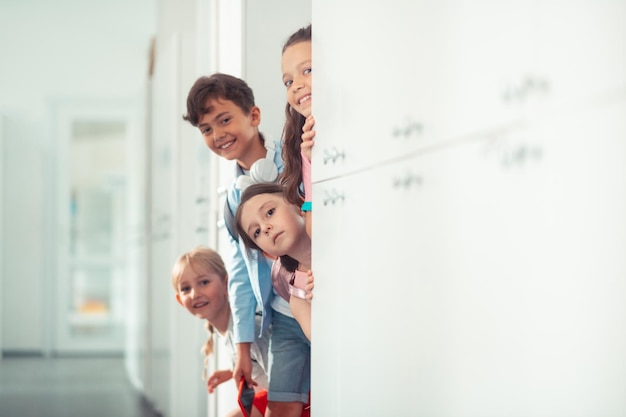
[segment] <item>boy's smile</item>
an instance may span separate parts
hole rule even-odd
[[[266,151],[259,137],[258,128],[260,121],[260,109],[256,106],[251,108],[249,113],[245,114],[243,110],[230,100],[215,99],[208,102],[206,107],[207,111],[199,120],[198,127],[203,137],[205,144],[217,155],[228,160],[236,160],[244,169],[248,169],[256,160],[265,156]]]

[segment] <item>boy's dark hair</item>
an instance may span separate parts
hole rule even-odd
[[[285,189],[282,185],[275,183],[257,183],[249,186],[242,192],[241,196],[240,203],[235,214],[235,226],[237,235],[240,237],[246,248],[262,251],[254,241],[247,234],[242,228],[241,224],[242,210],[243,205],[254,196],[262,194],[280,194],[286,201]],[[298,261],[286,255],[280,256],[281,264],[287,271],[292,272],[296,270],[299,263]]]
[[[296,111],[287,102],[285,110],[285,114],[286,120],[282,134],[283,142],[282,158],[284,165],[284,169],[279,181],[285,186],[286,190],[285,198],[292,204],[296,204],[303,199],[304,194],[301,188],[302,179],[302,163],[300,151],[302,128],[305,122],[306,118]],[[288,47],[301,42],[310,42],[312,33],[311,24],[302,28],[295,32],[288,38],[283,47],[282,52],[283,54]]]
[[[207,107],[209,100],[221,99],[231,101],[235,104],[247,115],[255,104],[254,95],[252,90],[244,80],[227,74],[219,73],[215,73],[210,76],[203,76],[197,79],[189,91],[187,98],[187,114],[183,115],[183,119],[187,121],[196,128],[202,116],[211,111],[211,107]]]

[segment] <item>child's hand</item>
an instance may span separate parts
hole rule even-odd
[[[311,150],[314,144],[315,130],[313,130],[315,122],[313,115],[309,115],[306,119],[302,129],[303,133],[301,137],[302,139],[301,150],[308,159],[311,160]]]
[[[213,373],[207,380],[207,389],[210,394],[214,392],[215,388],[222,383],[232,378],[232,370],[218,370]]]
[[[305,288],[306,292],[307,292],[306,299],[310,301],[311,299],[312,301],[313,296],[312,292],[314,288],[314,278],[313,273],[310,269],[308,272],[307,284]]]

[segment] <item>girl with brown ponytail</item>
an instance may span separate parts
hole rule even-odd
[[[305,214],[307,233],[311,237],[311,213],[312,209],[311,192],[311,151],[314,144],[315,132],[314,128],[315,120],[311,113],[312,97],[312,46],[311,39],[312,33],[311,24],[296,31],[288,38],[283,47],[281,60],[282,82],[286,88],[287,98],[285,113],[286,119],[283,131],[283,145],[282,154],[284,165],[284,169],[280,177],[281,182],[286,188],[286,197],[290,203],[300,206]]]

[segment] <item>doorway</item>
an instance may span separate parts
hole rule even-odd
[[[127,217],[129,165],[127,154],[129,135],[129,113],[125,111],[125,106],[98,103],[89,105],[75,105],[63,106],[58,113],[57,167],[56,216],[55,240],[57,252],[55,286],[52,300],[53,320],[52,351],[56,354],[113,353],[122,355],[124,348],[125,288],[127,265]]]

